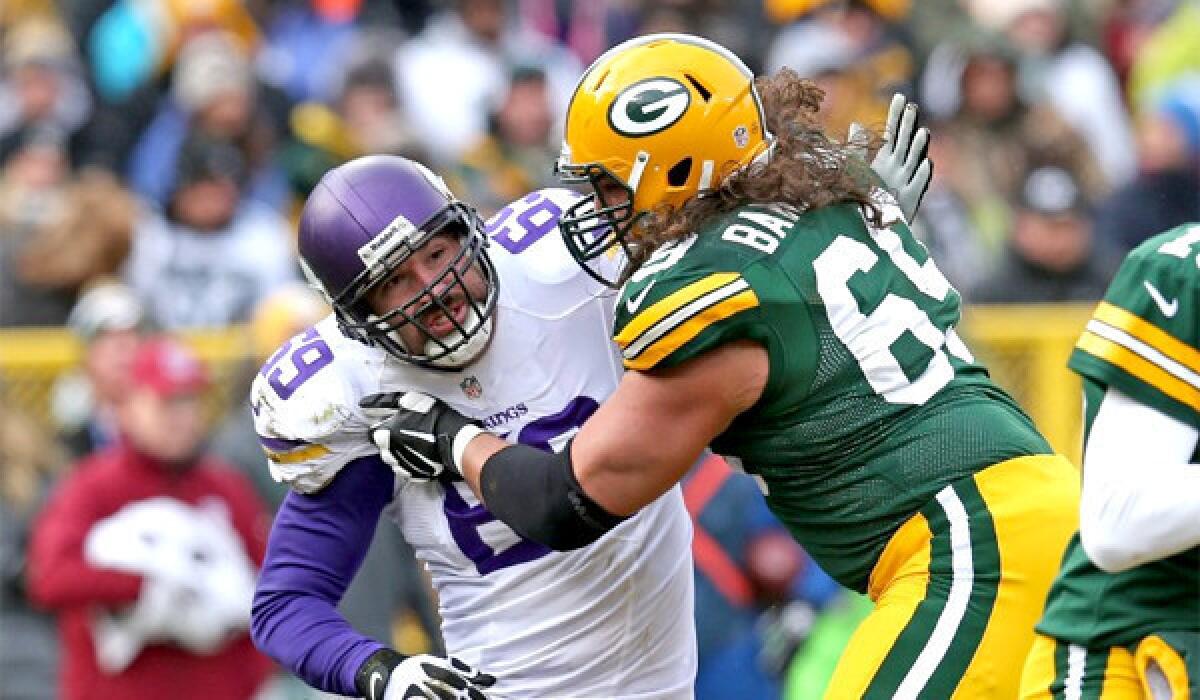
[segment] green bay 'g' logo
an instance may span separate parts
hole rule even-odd
[[[608,111],[608,123],[617,132],[628,137],[640,137],[660,132],[678,121],[690,105],[691,96],[686,87],[676,80],[665,77],[654,77],[637,82],[625,89],[614,101]]]

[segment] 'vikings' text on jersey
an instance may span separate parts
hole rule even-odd
[[[416,482],[398,476],[384,512],[400,528],[430,572],[438,596],[447,652],[497,677],[492,697],[689,698],[696,668],[689,521],[677,487],[589,548],[559,553],[523,539],[491,515],[463,482]],[[609,340],[614,294],[595,283],[572,261],[556,231],[559,214],[578,197],[565,189],[535,192],[505,208],[489,221],[490,255],[497,269],[500,289],[491,344],[475,363],[456,371],[421,370],[342,334],[332,316],[284,345],[264,366],[252,389],[252,404],[257,432],[269,455],[272,474],[301,494],[320,493],[349,469],[386,469],[367,433],[374,418],[358,407],[359,398],[382,391],[418,390],[437,396],[510,441],[558,451],[616,386],[622,371],[620,358]],[[330,670],[308,669],[313,677]]]

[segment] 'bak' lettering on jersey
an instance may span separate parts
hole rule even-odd
[[[897,527],[927,503],[946,484],[1008,458],[1051,451],[1018,407],[991,381],[953,329],[959,320],[960,298],[903,223],[880,229],[869,228],[853,205],[827,207],[802,213],[790,207],[753,205],[724,214],[690,237],[660,248],[629,280],[618,304],[614,335],[627,368],[637,370],[675,366],[727,342],[745,338],[763,344],[770,356],[770,376],[761,401],[714,441],[714,450],[734,457],[768,483],[768,503],[825,570],[845,585],[862,590],[879,553]]]
[[[1200,225],[1182,226],[1145,241],[1129,254],[1080,338],[1068,364],[1087,381],[1106,387],[1114,387],[1135,399],[1181,421],[1200,428]],[[1062,570],[1050,593],[1039,632],[1087,647],[1132,643],[1152,632],[1168,629],[1200,630],[1200,547],[1117,574],[1107,574],[1091,564],[1076,535],[1069,546]]]

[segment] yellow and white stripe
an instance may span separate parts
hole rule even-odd
[[[329,448],[319,444],[314,444],[298,450],[287,452],[282,452],[263,448],[269,460],[279,464],[294,464],[308,461],[328,455],[330,452]]]
[[[626,367],[633,369],[648,369],[698,335],[709,326],[744,310],[758,306],[758,298],[745,280],[737,273],[714,273],[670,294],[647,308],[633,318],[614,339],[622,349]]]
[[[1132,376],[1154,387],[1166,395],[1200,412],[1200,351],[1132,313],[1102,301],[1077,344],[1077,348],[1120,368]]]
[[[935,497],[945,513],[950,529],[952,574],[949,593],[932,633],[895,693],[894,698],[906,700],[916,700],[925,690],[927,684],[945,658],[953,643],[970,601],[975,576],[969,516],[963,503],[951,485],[940,490]]]

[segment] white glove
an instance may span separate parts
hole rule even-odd
[[[884,141],[871,163],[871,168],[883,181],[885,185],[896,197],[906,221],[910,222],[914,220],[932,178],[933,162],[928,158],[929,132],[926,127],[916,128],[917,114],[917,104],[908,102],[904,94],[896,93],[892,99],[885,128]],[[857,123],[852,123],[849,130],[848,142],[864,156],[869,137],[864,127]]]
[[[407,658],[393,670],[383,700],[407,700],[415,698],[433,700],[486,700],[487,696],[480,689],[493,685],[494,679],[456,658],[446,658],[429,655],[421,655]]]
[[[489,687],[495,683],[495,678],[479,671],[457,658],[447,658],[430,655],[402,657],[390,650],[385,649],[373,656],[359,673],[356,684],[367,700],[488,700],[482,689]],[[403,659],[392,668],[388,676],[386,668],[398,658]],[[381,659],[376,663],[372,663],[375,658]]]

